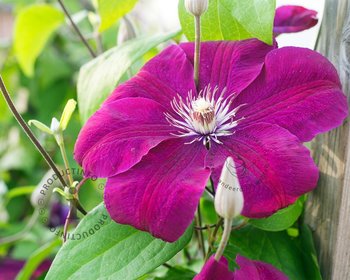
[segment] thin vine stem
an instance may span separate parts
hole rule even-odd
[[[217,234],[219,229],[223,222],[223,218],[220,217],[220,218],[217,224],[216,225],[214,230],[212,234],[209,238],[209,246],[208,251],[205,258],[205,263],[208,260],[212,251],[213,245],[215,243]]]
[[[201,246],[202,248],[203,257],[204,259],[206,255],[206,251],[204,238],[203,231],[200,231]],[[199,202],[198,207],[198,219],[199,227],[203,226],[202,225],[202,218],[200,204]]]
[[[18,111],[15,106],[5,85],[1,75],[0,76],[0,88],[3,96],[14,117],[22,129],[34,145],[41,155],[45,160],[49,166],[57,176],[59,180],[63,187],[68,186],[61,174],[56,165],[50,156],[42,146],[33,133]],[[75,201],[77,208],[82,214],[86,215],[87,213],[78,201]]]
[[[54,162],[50,156],[42,146],[33,133],[16,108],[3,81],[1,74],[0,76],[0,86],[2,94],[7,104],[16,120],[26,134],[32,142],[36,148],[45,160],[49,166],[54,172],[57,176],[63,187],[67,186],[67,184],[61,175],[60,172]]]
[[[197,236],[198,240],[198,246],[201,251],[202,251],[203,257],[204,258],[206,254],[205,246],[204,241],[204,236],[202,231],[196,231]],[[200,205],[199,203],[197,210],[197,214],[195,218],[196,226],[200,228],[202,227],[201,223],[202,221],[201,216]]]
[[[70,172],[71,169],[70,168],[67,155],[63,138],[63,136],[61,136],[62,140],[62,142],[59,146],[64,163],[66,170],[69,170],[68,175],[67,173],[70,186],[74,185],[73,184],[73,178],[71,173]]]
[[[69,223],[72,216],[73,208],[73,207],[71,203],[69,203],[69,207],[70,207],[69,211],[66,217],[64,226],[63,231],[63,242],[65,243],[67,239],[67,235]]]
[[[89,52],[92,57],[94,58],[97,56],[85,38],[82,34],[70,15],[62,0],[58,0],[58,2],[73,28],[77,34],[84,45],[85,45]]]
[[[199,73],[200,55],[200,51],[201,35],[201,31],[200,16],[195,16],[195,43],[194,62],[194,78],[195,84],[198,90],[199,84]]]

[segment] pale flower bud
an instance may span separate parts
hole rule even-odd
[[[54,134],[58,132],[59,130],[60,123],[59,122],[56,118],[52,118],[52,120],[50,128],[53,133]]]
[[[188,12],[195,16],[200,16],[205,13],[208,8],[208,4],[209,0],[185,0],[185,7]]]
[[[232,158],[228,157],[226,160],[222,170],[214,201],[215,207],[216,212],[222,217],[226,219],[232,219],[240,214],[243,209],[244,201],[243,195],[236,172],[235,164]]]
[[[56,118],[52,118],[52,120],[50,128],[53,134],[58,145],[60,146],[64,143],[63,142],[62,132],[60,128],[60,123]]]

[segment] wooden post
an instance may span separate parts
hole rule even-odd
[[[323,279],[342,280],[350,279],[350,150],[349,119],[343,126],[327,134],[317,137],[312,146],[315,161],[320,169],[320,178],[317,189],[310,195],[306,207],[305,220],[312,228]],[[345,94],[350,98],[350,0],[326,0],[326,7],[319,40],[317,50],[328,58],[339,71]]]

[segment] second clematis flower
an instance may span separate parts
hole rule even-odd
[[[317,14],[316,10],[310,10],[305,8],[301,6],[294,6],[289,5],[285,6],[282,6],[276,9],[276,13],[274,21],[274,27],[273,31],[276,36],[283,33],[291,33],[303,31],[308,29],[314,26],[318,23]]]
[[[271,265],[263,262],[250,260],[237,254],[236,261],[240,268],[234,272],[229,270],[228,263],[227,259],[223,256],[218,263],[213,257],[208,260],[202,270],[193,280],[248,280],[288,280],[288,278],[280,271]]]
[[[75,158],[83,167],[87,176],[108,177],[104,198],[109,215],[118,223],[131,225],[169,242],[177,240],[191,223],[203,192],[210,176],[217,181],[226,158],[232,157],[236,165],[238,177],[244,196],[244,208],[242,214],[247,217],[258,218],[265,217],[295,202],[297,198],[315,188],[318,177],[318,170],[302,142],[310,141],[318,134],[339,126],[348,114],[347,103],[336,70],[328,60],[316,52],[306,49],[291,47],[276,49],[257,40],[253,39],[237,42],[206,42],[201,44],[200,78],[197,90],[193,78],[193,63],[194,43],[187,43],[170,46],[146,64],[134,78],[119,86],[88,121],[80,133],[75,148]]]

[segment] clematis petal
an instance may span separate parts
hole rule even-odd
[[[108,179],[104,196],[106,207],[111,217],[118,223],[131,225],[141,230],[148,231],[154,236],[169,242],[174,242],[184,233],[192,221],[200,198],[210,174],[210,171],[204,167],[204,161],[207,151],[201,143],[197,142],[187,146],[181,139],[172,139],[163,142],[153,149],[143,158],[141,162],[126,172],[117,175]]]
[[[240,268],[236,271],[234,275],[234,280],[247,280],[245,279],[254,280],[288,280],[288,277],[274,267],[270,264],[258,261],[250,260],[242,256],[238,255],[236,261]]]
[[[241,124],[249,124],[259,122],[267,122],[277,124],[287,129],[294,134],[298,136],[301,141],[305,142],[310,140],[316,135],[327,131],[341,125],[348,113],[348,108],[346,98],[342,91],[338,75],[334,67],[326,58],[315,52],[307,49],[291,47],[287,47],[270,52],[266,57],[264,69],[256,80],[236,98],[234,106],[245,104],[237,114],[237,118],[245,117]]]
[[[201,46],[200,77],[199,79],[200,83],[199,88],[202,89],[209,85],[213,88],[218,87],[220,92],[226,88],[227,95],[240,92],[250,84],[258,75],[262,68],[266,54],[275,48],[275,46],[271,46],[254,39],[241,41],[203,42]],[[184,43],[179,45],[184,49],[192,64],[194,59],[194,43]]]
[[[225,280],[232,280],[236,279],[234,277],[235,273],[229,270],[228,263],[227,259],[225,257],[221,257],[220,261],[219,262],[214,259],[214,256],[211,256],[205,264],[201,271],[198,275],[195,276],[193,280],[218,280],[216,279]],[[250,278],[249,278],[251,280],[255,280]]]
[[[118,87],[115,90],[106,102],[109,103],[121,98],[130,97],[140,97],[149,98],[158,102],[164,106],[170,109],[170,103],[178,94],[183,97],[187,97],[188,92],[191,91],[196,92],[193,76],[193,67],[182,48],[177,45],[171,45],[147,63],[145,65],[136,76]]]
[[[149,99],[143,98],[124,98],[104,105],[90,118],[79,134],[75,147],[74,156],[78,163],[82,165],[86,176],[108,177],[127,170],[141,160],[142,157],[152,148],[156,146],[164,140],[172,138],[171,133],[175,131],[169,125],[164,116],[165,109],[158,103]]]
[[[217,178],[227,157],[230,156],[234,159],[236,165],[238,177],[243,192],[244,200],[244,207],[242,213],[244,216],[257,218],[269,216],[278,210],[292,204],[299,196],[312,190],[316,185],[318,177],[318,170],[310,156],[309,150],[301,144],[298,138],[285,129],[275,125],[263,123],[258,123],[236,130],[234,135],[225,139],[222,145],[214,144],[211,148],[206,160],[208,166],[213,168],[213,176]]]
[[[218,263],[212,255],[202,269],[202,270],[193,280],[245,280],[288,280],[288,278],[280,271],[271,265],[263,262],[250,260],[237,254],[236,261],[240,268],[234,272],[229,270],[228,263],[225,257],[222,257]]]
[[[286,6],[282,6],[276,9],[274,24],[274,34],[277,35],[283,33],[290,33],[299,32],[310,28],[314,26],[318,23],[317,15],[317,11],[307,9],[301,6],[296,6],[288,5]]]

